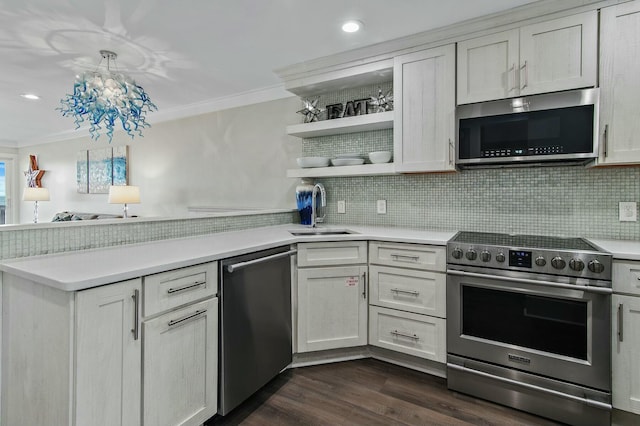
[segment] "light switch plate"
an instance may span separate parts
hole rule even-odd
[[[386,206],[386,200],[377,200],[377,213],[380,214],[385,214],[387,213]]]
[[[341,200],[337,202],[337,213],[341,214],[345,214],[346,212],[346,205],[345,200]]]
[[[624,222],[637,222],[637,202],[619,202],[619,221]]]

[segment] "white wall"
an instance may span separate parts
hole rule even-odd
[[[112,146],[129,145],[129,184],[140,186],[142,204],[130,206],[130,214],[148,217],[186,216],[188,206],[250,207],[271,208],[295,208],[295,189],[297,179],[286,179],[286,169],[296,167],[295,158],[301,155],[301,140],[286,135],[285,126],[301,121],[295,112],[300,106],[298,97],[283,99],[224,110],[178,120],[153,124],[153,112],[147,115],[152,127],[144,130],[144,137],[130,138],[122,132],[115,132]],[[107,194],[79,194],[76,187],[76,159],[78,151],[109,147],[106,135],[95,141],[88,138],[86,130],[78,130],[79,138],[66,141],[20,148],[18,158],[20,196],[26,183],[21,172],[28,169],[28,155],[38,155],[38,166],[46,171],[41,183],[50,190],[51,201],[40,203],[39,213],[40,221],[49,221],[57,211],[71,211],[121,214],[122,206],[107,204]],[[33,203],[20,202],[20,224],[32,221]]]

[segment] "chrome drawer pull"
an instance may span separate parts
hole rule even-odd
[[[167,291],[168,294],[170,294],[187,290],[193,289],[195,288],[206,284],[206,281],[200,281],[193,283],[185,285],[185,286],[173,288],[169,288]]]
[[[395,288],[391,289],[391,292],[400,293],[411,294],[409,295],[416,296],[416,297],[420,294],[418,291],[406,290]]]
[[[131,296],[133,300],[134,306],[134,324],[132,329],[131,330],[134,336],[134,340],[138,340],[139,338],[139,290],[135,288],[133,296]]]
[[[413,262],[417,262],[419,260],[419,256],[414,256],[395,254],[391,254],[390,257],[397,261]],[[406,260],[401,260],[403,259],[408,259]]]
[[[618,341],[623,343],[624,339],[623,328],[623,318],[624,308],[623,304],[619,304],[618,306],[618,310],[617,314],[618,318],[618,333],[617,331],[618,337]]]
[[[395,331],[391,331],[390,334],[401,337],[404,337],[412,339],[416,341],[420,340],[419,339],[419,337],[415,334],[411,334],[400,332],[397,330],[393,330]]]
[[[168,322],[168,326],[171,327],[184,322],[194,319],[204,313],[206,313],[206,309],[204,310],[198,310],[194,313],[184,317],[176,320],[172,320]]]

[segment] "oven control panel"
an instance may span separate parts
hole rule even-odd
[[[453,264],[509,270],[513,270],[602,280],[611,280],[611,268],[612,258],[609,254],[586,251],[575,251],[521,248],[483,245],[457,242],[448,242],[447,263]]]

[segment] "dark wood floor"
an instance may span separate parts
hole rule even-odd
[[[369,426],[414,425],[559,425],[554,422],[495,404],[470,397],[447,389],[446,380],[373,359],[367,359],[286,370],[251,398],[226,416],[212,419],[204,425],[261,425],[365,425]]]

